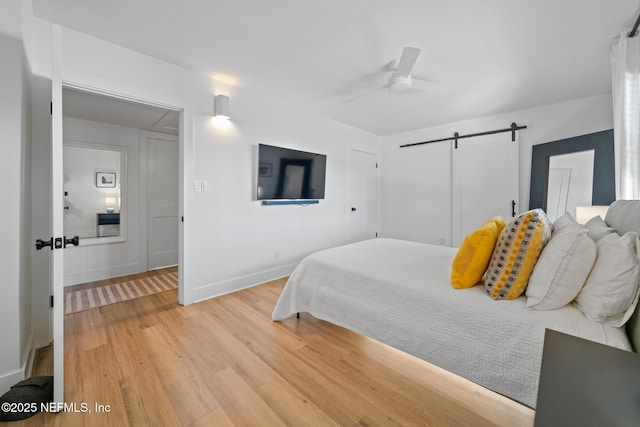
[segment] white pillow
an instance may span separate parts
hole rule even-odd
[[[632,314],[638,301],[639,291],[640,267],[639,251],[640,243],[636,232],[629,232],[620,237],[616,234],[606,235],[597,242],[597,257],[592,270],[585,284],[576,298],[576,305],[589,319],[619,327],[623,325]]]
[[[526,291],[527,300],[526,305],[530,309],[545,310],[558,309],[573,301],[583,286],[595,262],[597,253],[596,244],[588,235],[587,231],[576,223],[577,227],[569,226],[555,230],[550,240],[543,250],[535,266]]]
[[[616,230],[608,226],[604,220],[599,216],[597,216],[590,219],[585,225],[589,233],[589,236],[596,242],[600,240],[603,237],[610,234],[615,234]]]
[[[581,224],[579,224],[570,212],[566,212],[565,214],[558,218],[553,222],[553,232],[559,232],[567,228],[583,228]]]

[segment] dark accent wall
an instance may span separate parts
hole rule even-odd
[[[530,192],[529,209],[539,208],[546,209],[547,190],[550,156],[590,150],[594,149],[594,169],[592,195],[592,205],[608,205],[615,200],[615,166],[613,129],[597,132],[532,146],[532,158]]]

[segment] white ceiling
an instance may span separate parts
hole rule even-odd
[[[387,135],[487,115],[501,113],[611,92],[609,48],[624,28],[630,28],[638,12],[640,0],[354,0],[134,0],[33,0],[35,16],[199,72],[233,85],[315,111],[326,116],[380,135]],[[371,89],[384,85],[390,73],[384,67],[392,60],[398,58],[406,45],[423,49],[411,74],[434,81],[420,86],[425,91],[395,94],[385,90],[346,101]]]
[[[177,135],[179,130],[179,112],[158,107],[91,93],[65,88],[63,92],[63,112],[64,116],[141,129],[145,130]]]

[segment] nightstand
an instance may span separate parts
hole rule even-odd
[[[116,236],[120,234],[120,228],[119,230],[120,220],[120,213],[97,213],[97,237]]]
[[[555,331],[546,329],[534,426],[640,426],[640,354],[622,350]]]

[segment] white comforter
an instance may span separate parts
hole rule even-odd
[[[590,321],[576,308],[570,305],[558,310],[538,311],[526,309],[524,297],[511,301],[493,301],[482,286],[461,290],[454,289],[449,281],[451,265],[457,249],[390,239],[374,239],[317,252],[304,259],[290,277],[273,312],[273,320],[283,320],[298,312],[304,312],[388,344],[530,406],[535,408],[545,327],[628,350],[632,348],[623,330]]]

